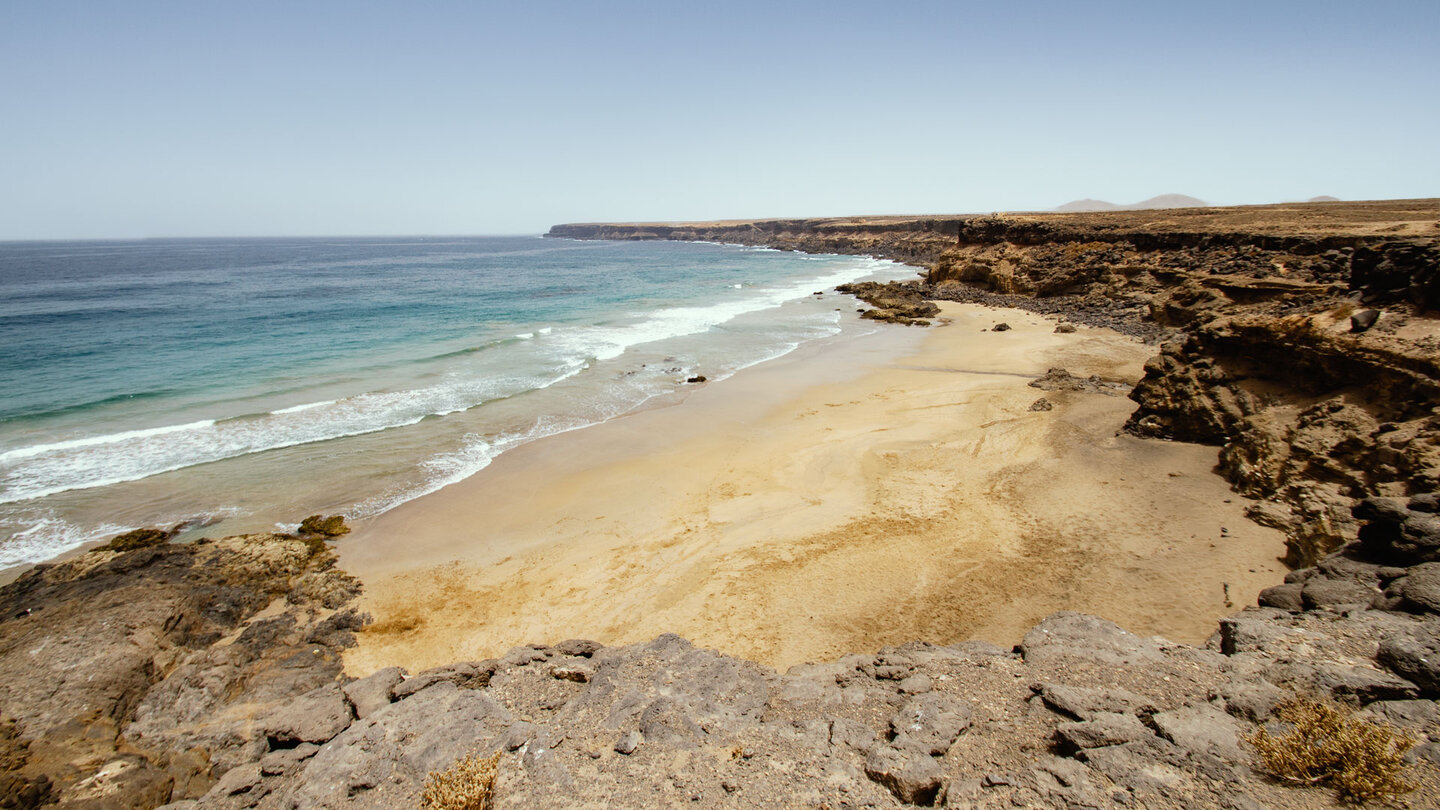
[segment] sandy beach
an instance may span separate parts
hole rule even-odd
[[[1214,631],[1215,622],[1282,578],[1283,535],[1242,517],[1247,502],[1214,473],[1215,448],[1134,438],[1117,432],[1135,403],[1095,392],[1044,392],[1026,384],[1053,367],[1133,384],[1155,348],[1100,328],[1058,335],[1051,320],[1019,311],[947,303],[942,324],[929,330],[889,327],[871,335],[821,342],[692,392],[684,401],[518,447],[477,475],[364,523],[341,544],[341,565],[366,583],[361,607],[377,620],[346,658],[347,671],[358,676],[393,663],[415,670],[452,661],[495,656],[518,644],[584,637],[615,645],[668,633],[779,668],[917,639],[946,644],[976,637],[1008,647],[1043,616],[1065,609],[1095,613],[1137,632],[1197,644]],[[1047,412],[1029,409],[1042,395],[1055,406]],[[1011,330],[987,331],[1002,320]]]

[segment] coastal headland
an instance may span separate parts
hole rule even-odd
[[[1440,419],[1434,411],[1440,384],[1440,200],[1121,212],[555,226],[554,238],[699,240],[893,258],[924,271],[915,281],[854,288],[870,320],[916,324],[806,347],[657,408],[516,448],[474,477],[338,535],[258,535],[176,546],[157,531],[28,572],[0,591],[0,788],[19,807],[387,807],[415,805],[427,777],[472,750],[500,752],[498,806],[1331,807],[1360,797],[1425,808],[1440,798]],[[1336,701],[1393,737],[1400,780],[1286,782],[1247,740],[1298,701]],[[1379,754],[1362,772],[1389,774]]]

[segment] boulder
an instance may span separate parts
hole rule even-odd
[[[402,700],[423,690],[441,683],[453,684],[463,688],[481,688],[487,685],[497,668],[498,662],[492,659],[477,662],[461,662],[425,670],[395,685],[392,691],[394,700]]]
[[[1240,763],[1246,761],[1247,755],[1241,746],[1241,730],[1235,718],[1208,704],[1196,704],[1154,714],[1152,720],[1160,735],[1180,748],[1195,754],[1209,754],[1229,763]]]
[[[858,721],[845,718],[836,718],[831,721],[829,741],[832,746],[849,748],[862,753],[868,752],[875,744],[877,737],[875,731],[868,726]]]
[[[169,531],[153,528],[140,528],[116,536],[108,543],[99,547],[98,551],[124,552],[162,545],[169,542],[178,532],[174,530]]]
[[[879,745],[872,749],[865,759],[865,773],[872,780],[888,789],[900,802],[911,805],[930,806],[935,804],[944,785],[940,766],[932,757],[912,749],[899,749],[889,745]]]
[[[1355,518],[1364,522],[1358,533],[1359,542],[1370,558],[1405,565],[1440,561],[1440,516],[1428,510],[1429,501],[1423,494],[1411,499],[1423,508],[1411,509],[1408,503],[1392,498],[1374,496],[1365,498],[1351,510]]]
[[[227,771],[201,800],[202,804],[212,804],[220,801],[227,797],[247,792],[261,783],[263,776],[261,764],[252,763],[238,766]]]
[[[312,690],[282,705],[258,723],[273,745],[287,746],[301,743],[325,743],[346,729],[354,718],[340,686],[333,684]]]
[[[1278,707],[1292,696],[1289,692],[1262,679],[1234,681],[1221,688],[1219,696],[1223,699],[1226,709],[1230,714],[1255,723],[1263,722],[1271,716]]]
[[[1401,598],[1399,606],[1403,609],[1415,612],[1425,612],[1440,613],[1440,563],[1425,563],[1412,567],[1406,576],[1393,581],[1387,589],[1387,594],[1392,592]]]
[[[464,689],[443,681],[352,725],[309,759],[288,790],[281,805],[323,809],[413,806],[427,773],[445,769],[468,753],[492,751],[498,736],[513,725],[516,719],[484,690]],[[363,793],[363,806],[358,800]]]
[[[1374,325],[1381,315],[1380,311],[1372,308],[1365,308],[1357,311],[1351,315],[1350,320],[1351,327],[1350,331],[1354,333],[1359,333],[1367,331]]]
[[[1333,579],[1326,577],[1313,577],[1302,585],[1302,600],[1305,608],[1313,610],[1329,608],[1334,609],[1358,606],[1368,606],[1379,592],[1372,586],[1363,585],[1350,579]]]
[[[1063,684],[1044,683],[1031,687],[1038,691],[1044,703],[1052,709],[1079,720],[1087,720],[1096,714],[1133,713],[1148,708],[1148,702],[1132,692],[1121,688],[1104,688],[1082,687]]]
[[[1264,652],[1289,633],[1286,627],[1275,624],[1271,614],[1288,615],[1272,609],[1263,608],[1259,610],[1247,610],[1221,620],[1219,631],[1221,652],[1228,656],[1249,652]]]
[[[1296,614],[1305,608],[1302,596],[1303,583],[1287,583],[1263,589],[1257,599],[1258,605],[1286,610]]]
[[[1316,658],[1296,658],[1270,667],[1266,675],[1279,683],[1291,685],[1301,692],[1318,692],[1328,694],[1338,700],[1347,700],[1363,704],[1378,700],[1410,699],[1418,696],[1416,685],[1409,680],[1368,666],[1354,666]]]
[[[381,669],[366,677],[350,682],[342,687],[345,697],[351,702],[356,719],[362,719],[387,706],[394,700],[394,690],[404,679],[405,672],[402,668],[393,666]]]
[[[641,733],[635,730],[631,730],[622,735],[617,741],[613,747],[616,752],[627,756],[634,753],[638,748],[643,740]]]
[[[337,537],[349,533],[350,529],[345,523],[344,515],[323,516],[318,514],[309,516],[300,523],[298,532],[302,535],[325,537]]]
[[[1132,714],[1102,712],[1092,714],[1090,719],[1079,722],[1064,722],[1056,725],[1055,733],[1061,752],[1072,754],[1081,750],[1122,744],[1152,737],[1154,733]]]
[[[590,640],[582,639],[569,639],[554,645],[554,649],[561,654],[572,656],[589,658],[604,647],[601,643]]]
[[[894,747],[911,749],[935,756],[944,755],[959,736],[971,725],[971,708],[966,702],[941,694],[931,692],[911,699],[889,721]]]
[[[594,676],[594,667],[584,663],[570,663],[566,664],[558,664],[550,668],[550,673],[554,678],[578,683],[586,683]]]
[[[1376,660],[1396,674],[1418,686],[1426,696],[1440,696],[1440,637],[1428,635],[1419,639],[1403,636],[1392,636],[1381,641],[1376,652]]]

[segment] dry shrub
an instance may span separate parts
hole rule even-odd
[[[501,752],[496,750],[490,757],[472,753],[456,761],[443,771],[433,771],[428,774],[421,802],[421,810],[489,810],[493,805],[493,793]]]
[[[1273,734],[1263,726],[1246,739],[1257,749],[1264,767],[1271,773],[1284,780],[1308,784],[1328,783],[1336,789],[1341,800],[1357,804],[1396,796],[1415,787],[1403,778],[1404,756],[1416,740],[1385,725],[1372,723],[1355,717],[1352,711],[1333,703],[1295,697],[1277,710],[1278,718],[1292,727],[1284,733]]]

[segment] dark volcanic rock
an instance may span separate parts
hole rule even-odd
[[[1379,318],[1381,314],[1378,310],[1372,309],[1363,309],[1356,312],[1350,317],[1351,331],[1356,333],[1366,331],[1372,327]]]
[[[179,532],[174,530],[163,530],[152,528],[141,528],[118,535],[100,549],[105,551],[124,552],[161,545],[169,542]]]
[[[1430,697],[1440,696],[1440,637],[1430,635],[1423,638],[1395,637],[1385,639],[1380,642],[1376,655],[1376,660],[1403,678],[1417,685]]]
[[[1278,608],[1297,613],[1305,608],[1302,596],[1304,583],[1286,583],[1261,590],[1257,601],[1261,606]]]

